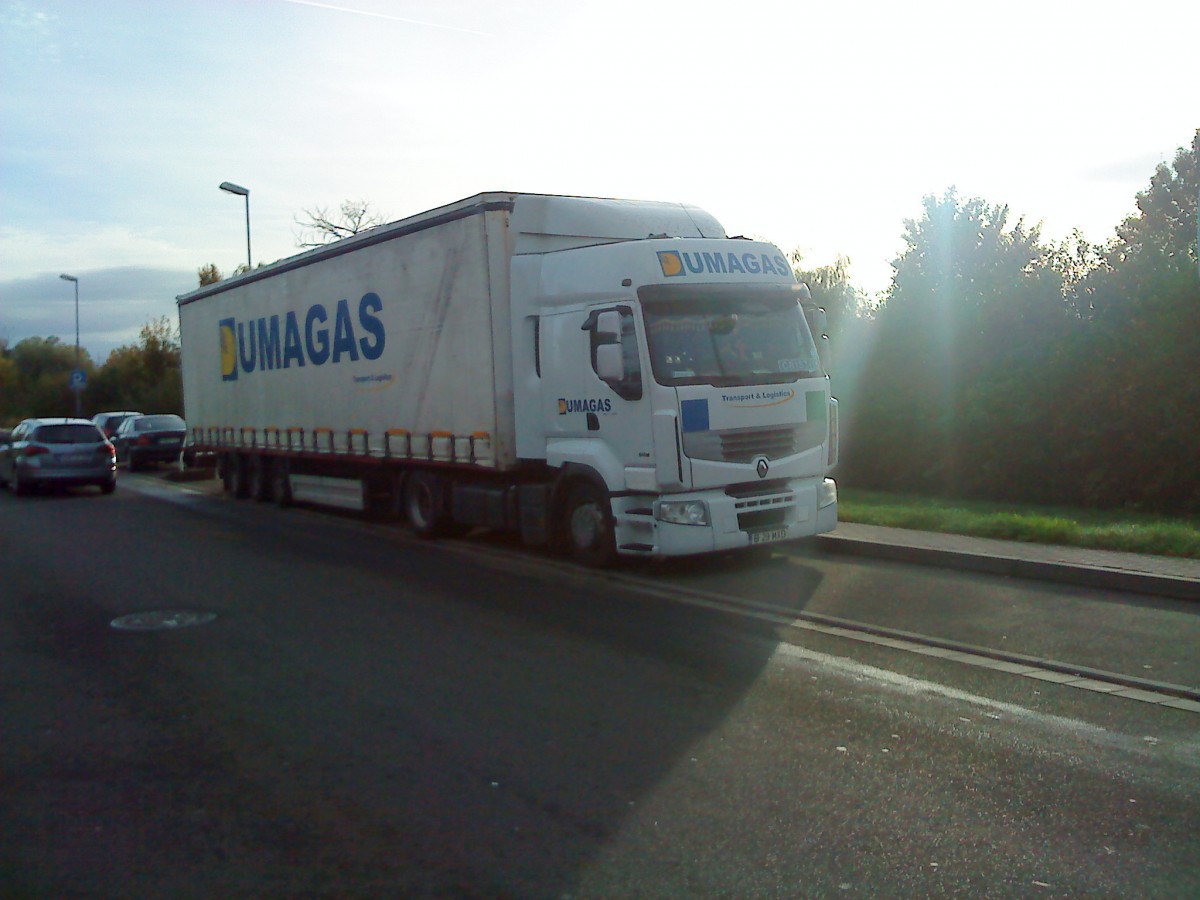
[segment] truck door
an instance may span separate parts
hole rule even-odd
[[[603,474],[611,489],[624,489],[624,467],[653,465],[652,442],[637,321],[632,306],[625,304],[607,304],[543,317],[542,351],[546,412],[547,457],[550,462],[586,462]],[[590,441],[596,446],[561,451],[573,457],[580,453],[592,459],[554,458],[551,445],[562,442]]]

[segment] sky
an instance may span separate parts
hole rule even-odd
[[[364,199],[388,222],[485,191],[521,191],[685,202],[705,208],[732,233],[767,239],[816,267],[849,257],[851,282],[870,293],[887,289],[907,219],[920,218],[922,198],[948,191],[1011,207],[1011,219],[1041,224],[1044,238],[1059,240],[1078,228],[1092,242],[1109,240],[1160,162],[1169,164],[1200,126],[1199,5],[1196,0],[941,2],[640,0],[0,0],[0,338],[12,344],[33,335],[75,343],[74,286],[58,275],[78,277],[80,343],[98,364],[155,317],[177,318],[175,297],[197,287],[197,268],[212,262],[226,275],[246,260],[245,200],[217,189],[224,180],[248,187],[254,264],[294,255],[303,211]]]

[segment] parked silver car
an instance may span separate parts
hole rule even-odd
[[[63,418],[25,419],[15,427],[7,440],[0,444],[0,484],[7,484],[14,494],[20,495],[37,486],[60,485],[97,485],[105,494],[113,492],[116,485],[116,451],[97,425],[86,419]]]

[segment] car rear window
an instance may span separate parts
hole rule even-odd
[[[34,433],[32,439],[41,443],[54,444],[83,444],[98,443],[104,440],[103,436],[95,425],[75,424],[61,424],[59,425],[44,425],[37,428]]]
[[[136,421],[133,426],[136,431],[161,430],[183,430],[185,426],[184,422],[180,417],[173,415],[155,415],[153,416],[146,416]]]

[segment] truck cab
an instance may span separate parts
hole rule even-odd
[[[562,473],[557,512],[570,553],[592,564],[614,555],[654,557],[739,548],[831,530],[836,523],[836,486],[826,475],[836,462],[836,406],[809,321],[817,322],[806,287],[797,284],[784,256],[769,243],[711,238],[653,238],[562,250],[518,259],[513,264],[531,290],[523,297],[514,289],[513,302],[532,310],[536,378],[516,407],[534,407],[545,463]]]

